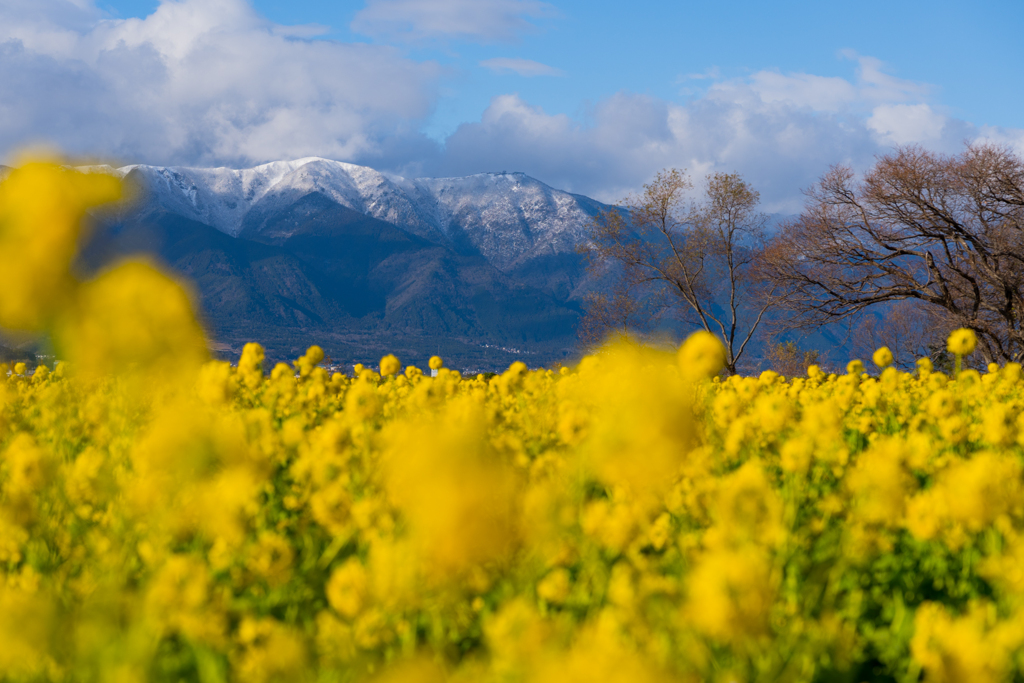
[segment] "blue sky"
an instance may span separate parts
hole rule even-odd
[[[951,153],[980,138],[1009,144],[1024,153],[1023,3],[1016,0],[964,2],[679,2],[574,0],[364,0],[354,2],[257,0],[0,0],[0,160],[29,143],[47,143],[72,154],[121,162],[244,166],[282,158],[319,155],[408,175],[459,175],[490,170],[521,170],[558,187],[612,201],[638,188],[663,166],[685,167],[696,177],[714,170],[738,171],[755,185],[770,210],[797,211],[802,190],[834,162],[863,168],[897,144],[916,144]]]

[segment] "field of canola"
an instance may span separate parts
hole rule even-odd
[[[29,375],[19,366],[0,383],[0,681],[307,681],[621,683],[688,681],[1001,681],[1021,678],[1024,648],[1024,379],[1018,364],[944,376],[922,361],[914,374],[897,372],[884,348],[875,353],[876,377],[855,360],[844,375],[718,377],[723,349],[710,334],[693,335],[675,354],[620,341],[558,372],[515,364],[500,376],[468,378],[442,368],[434,379],[390,356],[354,377],[326,374],[315,346],[293,364],[264,368],[261,347],[250,343],[235,367],[209,358],[185,290],[151,265],[129,261],[85,282],[71,268],[85,210],[121,195],[116,181],[47,164],[26,164],[0,185],[0,326],[47,332],[66,364]],[[959,330],[950,337],[951,352],[971,353],[973,333]]]

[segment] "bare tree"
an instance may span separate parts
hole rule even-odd
[[[934,154],[917,147],[904,147],[878,159],[874,167],[859,181],[850,167],[833,166],[809,192],[805,211],[797,220],[784,227],[768,249],[764,263],[765,273],[787,297],[794,324],[816,324],[844,319],[883,302],[918,300],[948,329],[967,326],[978,334],[985,360],[1017,361],[1024,355],[1024,162],[1007,147],[982,144],[970,146],[954,157]]]
[[[934,349],[945,349],[944,322],[918,301],[902,300],[880,308],[878,316],[870,312],[862,316],[854,328],[852,336],[854,356],[869,359],[877,348],[884,346],[891,350],[896,367],[906,370],[914,369],[917,358],[930,356]]]
[[[686,320],[721,337],[728,352],[727,369],[733,372],[771,304],[770,290],[759,291],[754,265],[764,248],[767,217],[756,210],[760,195],[735,174],[716,173],[706,177],[703,196],[697,202],[688,199],[693,186],[688,176],[675,168],[660,172],[641,194],[628,197],[615,209],[596,218],[590,246],[591,266],[613,263],[620,267],[621,287],[633,297],[665,296],[655,308],[670,308],[682,312]],[[583,326],[594,319],[602,313],[600,307],[589,310]]]
[[[818,363],[820,354],[815,350],[805,351],[800,349],[794,341],[776,343],[770,346],[766,358],[769,368],[786,377],[793,377],[806,375],[810,366]]]
[[[587,346],[593,346],[602,343],[608,336],[646,333],[656,324],[660,316],[656,306],[652,300],[632,292],[621,279],[617,279],[610,292],[592,292],[587,294],[584,299],[586,314],[580,322],[577,332],[578,338]]]

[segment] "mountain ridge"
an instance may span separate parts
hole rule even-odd
[[[461,178],[409,179],[341,162],[309,158],[244,169],[207,169],[134,165],[82,167],[83,171],[112,173],[125,179],[136,199],[128,204],[95,213],[95,230],[80,259],[83,272],[95,272],[125,256],[143,252],[195,284],[197,305],[215,339],[236,354],[245,340],[268,341],[268,355],[280,359],[317,342],[333,357],[366,363],[400,346],[422,360],[443,347],[454,365],[498,370],[522,355],[535,364],[563,360],[576,352],[575,327],[582,314],[581,299],[589,285],[578,245],[586,238],[588,222],[606,205],[586,197],[557,190],[522,173],[478,174]]]
[[[264,342],[271,360],[288,360],[316,342],[337,360],[371,363],[386,353],[402,350],[404,360],[422,363],[433,353],[441,353],[456,367],[496,370],[519,358],[535,365],[567,360],[580,352],[575,333],[587,294],[603,287],[587,270],[578,246],[585,244],[593,216],[616,208],[585,196],[558,190],[521,172],[482,173],[461,177],[412,179],[315,156],[242,169],[134,165],[78,167],[81,171],[109,173],[125,179],[132,201],[94,212],[93,230],[78,265],[86,278],[127,256],[145,254],[191,283],[197,307],[216,348],[231,357],[248,341]],[[683,334],[685,326],[663,330],[667,335]],[[0,165],[0,177],[11,169]]]
[[[147,202],[156,202],[170,211],[204,223],[235,237],[260,232],[268,217],[280,212],[308,193],[319,193],[347,208],[390,223],[419,236],[460,250],[477,250],[499,269],[509,271],[539,255],[571,253],[585,236],[587,225],[595,213],[607,207],[596,200],[558,190],[523,173],[483,173],[460,177],[410,179],[365,167],[316,157],[273,162],[246,169],[150,166],[144,165],[82,167],[86,170],[113,173],[140,187],[149,195]]]

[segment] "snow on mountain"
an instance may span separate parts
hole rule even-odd
[[[553,188],[522,173],[485,173],[465,177],[408,179],[361,166],[314,157],[274,162],[247,169],[128,166],[110,171],[140,182],[148,199],[165,209],[212,226],[236,238],[244,229],[258,231],[263,222],[308,194],[318,193],[352,210],[383,220],[424,238],[452,245],[469,243],[500,269],[507,270],[536,256],[572,252],[585,237],[588,223],[599,204]]]
[[[432,198],[437,208],[436,221],[442,232],[450,237],[458,230],[462,231],[473,245],[489,260],[500,268],[505,268],[536,256],[572,252],[586,238],[587,226],[593,216],[574,195],[554,189],[535,179],[520,173],[482,174],[459,178],[421,179],[414,181],[424,196]]]

